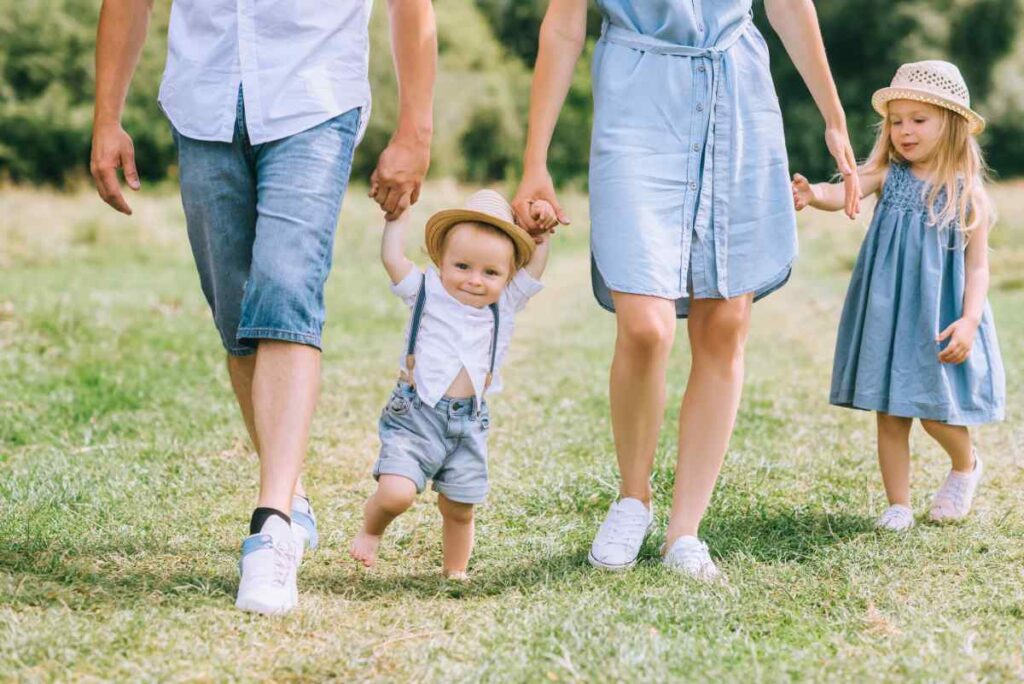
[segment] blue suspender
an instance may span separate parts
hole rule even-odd
[[[426,278],[424,274],[413,309],[406,353],[406,368],[407,380],[411,386],[416,387],[413,372],[415,364],[415,347],[423,312],[425,301],[425,292]],[[493,317],[494,324],[491,338],[489,368],[485,381],[484,392],[489,388],[492,380],[495,366],[499,324],[500,320],[499,308],[497,303],[492,303],[489,307]]]

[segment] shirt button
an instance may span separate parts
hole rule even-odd
[[[701,112],[702,112],[704,108],[703,105],[704,104],[698,103],[696,106],[696,111]]]

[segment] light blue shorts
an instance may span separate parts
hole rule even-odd
[[[475,398],[459,399],[444,397],[433,407],[424,404],[410,385],[400,381],[388,401],[379,421],[381,451],[373,471],[374,478],[379,479],[380,475],[399,475],[414,482],[418,493],[424,491],[427,480],[433,480],[433,489],[454,502],[478,505],[485,499],[489,489],[487,465],[487,438],[489,430],[489,411],[485,401],[477,414]]]
[[[261,339],[292,341],[320,348],[325,309],[323,291],[331,266],[333,246],[340,208],[347,185],[360,122],[360,109],[353,109],[314,127],[282,139],[253,146],[249,141],[240,91],[232,143],[191,139],[171,128],[178,149],[181,192],[190,243],[202,286],[225,349],[232,355],[252,354]]]

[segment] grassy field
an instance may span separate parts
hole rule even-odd
[[[346,557],[347,540],[356,532],[377,446],[376,419],[394,379],[405,314],[376,259],[379,216],[358,187],[347,198],[329,288],[323,388],[305,478],[320,520],[323,545],[301,567],[299,610],[278,620],[242,614],[233,608],[239,546],[254,500],[257,469],[228,387],[222,354],[188,252],[180,206],[173,189],[136,196],[132,220],[105,210],[93,196],[4,189],[0,217],[0,680],[173,681],[374,679],[398,681],[830,680],[997,681],[1024,679],[1024,532],[1021,386],[1024,358],[1024,205],[1021,187],[1002,186],[997,193],[1004,219],[994,235],[992,304],[996,313],[1010,392],[1007,421],[975,433],[988,467],[972,519],[956,528],[922,524],[903,537],[877,533],[871,523],[885,502],[874,458],[873,416],[827,406],[831,353],[844,289],[869,213],[853,224],[837,216],[801,215],[801,257],[791,284],[755,307],[745,394],[726,466],[702,532],[730,582],[725,587],[697,585],[665,570],[656,561],[661,532],[649,541],[636,571],[618,575],[595,572],[585,562],[589,542],[617,489],[605,388],[614,332],[613,318],[595,305],[589,288],[585,197],[568,198],[575,225],[556,236],[546,289],[521,316],[505,374],[507,390],[492,400],[492,495],[478,516],[478,543],[466,586],[440,579],[440,526],[433,495],[427,493],[388,533],[379,567],[366,573]],[[682,332],[673,359],[669,405],[654,478],[660,530],[670,498],[676,409],[690,361]],[[914,429],[914,507],[921,513],[949,466],[938,448]],[[416,216],[461,199],[461,189],[438,183],[425,192]]]

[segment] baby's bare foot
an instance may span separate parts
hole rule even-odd
[[[380,536],[375,536],[361,531],[353,540],[350,546],[349,552],[352,558],[363,563],[364,567],[371,567],[376,563],[377,551],[380,540]]]
[[[467,572],[463,570],[448,570],[446,569],[442,571],[446,579],[458,582],[465,582],[469,580]]]

